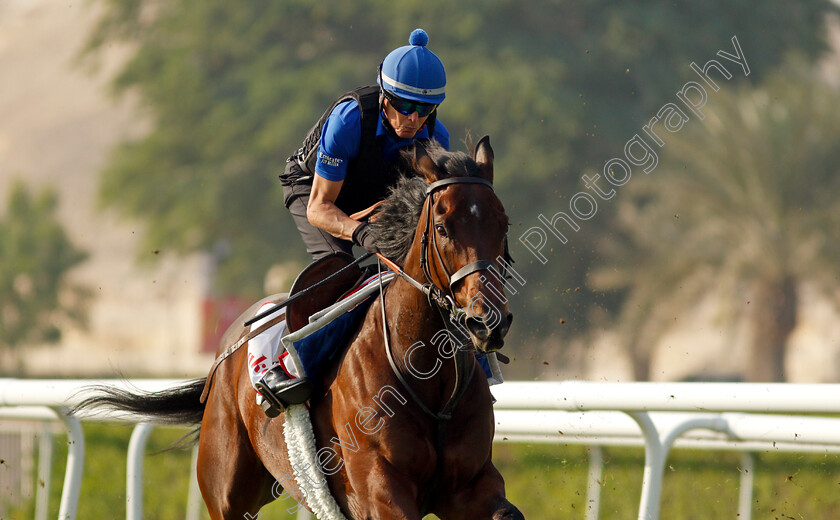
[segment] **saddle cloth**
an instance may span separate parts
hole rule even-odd
[[[332,359],[341,352],[349,337],[354,331],[379,289],[379,274],[364,281],[362,285],[333,305],[309,317],[309,323],[290,333],[286,321],[281,322],[251,339],[248,345],[249,376],[253,385],[261,379],[265,372],[279,364],[293,377],[306,376],[318,380],[329,366]],[[252,324],[250,330],[256,330],[271,318],[267,317]],[[383,273],[382,285],[389,283],[395,276],[391,273]],[[276,304],[266,303],[256,313],[265,312]]]

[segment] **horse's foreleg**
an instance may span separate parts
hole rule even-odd
[[[504,480],[491,461],[488,461],[484,468],[470,484],[456,491],[445,498],[435,512],[441,518],[448,520],[524,520],[523,514],[505,498]]]
[[[353,485],[353,492],[347,495],[347,507],[353,518],[369,520],[422,520],[417,503],[418,488],[416,484],[410,479],[399,473],[385,460],[376,454],[372,459],[356,454],[355,458],[347,461],[348,476]]]
[[[388,480],[383,482],[372,494],[370,498],[369,509],[367,516],[361,517],[372,520],[421,520],[421,516],[416,504],[415,494],[410,492],[398,483]]]

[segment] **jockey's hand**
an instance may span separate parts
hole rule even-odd
[[[357,245],[372,253],[378,253],[379,250],[375,242],[375,239],[368,223],[363,221],[353,232],[352,237],[352,242]]]

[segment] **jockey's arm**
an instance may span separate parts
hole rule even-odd
[[[307,217],[312,225],[329,233],[338,238],[350,241],[354,231],[361,223],[352,219],[334,204],[342,187],[343,181],[332,181],[316,174],[314,177],[307,209]]]

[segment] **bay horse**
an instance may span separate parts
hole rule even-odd
[[[348,345],[310,400],[310,413],[321,465],[330,490],[346,519],[419,520],[429,512],[448,520],[524,520],[522,513],[506,499],[504,480],[491,460],[494,423],[491,391],[479,368],[474,353],[501,349],[512,318],[507,306],[502,279],[490,271],[503,272],[499,259],[504,258],[508,218],[492,187],[494,153],[486,136],[478,142],[472,157],[460,152],[448,152],[435,143],[418,144],[406,156],[410,170],[379,209],[371,224],[383,255],[402,267],[399,275],[370,306]],[[200,422],[197,471],[201,493],[213,520],[255,518],[261,507],[277,498],[279,489],[295,486],[283,431],[286,414],[270,420],[255,402],[255,392],[249,380],[246,349],[238,349],[216,366],[215,374],[170,391],[146,395],[110,391],[108,396],[91,399],[89,405],[105,404],[175,422]],[[437,333],[447,329],[449,313],[471,307],[466,323],[467,345],[447,356],[435,347]],[[252,314],[255,305],[232,326],[239,338],[242,322]],[[206,382],[210,388],[205,403],[198,399]],[[217,356],[228,347],[223,340]]]

